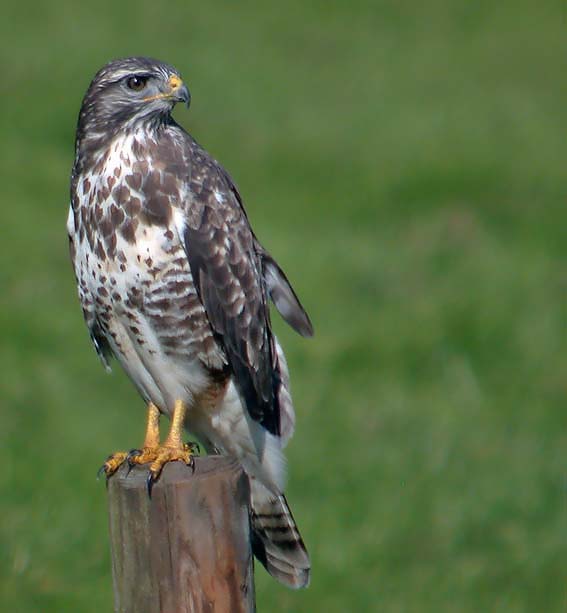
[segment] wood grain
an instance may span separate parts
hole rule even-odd
[[[236,462],[219,456],[195,458],[195,472],[180,462],[167,463],[149,499],[146,488],[147,467],[135,467],[128,476],[124,466],[110,479],[108,492],[115,613],[158,613],[255,612],[253,561],[250,544],[248,480]]]

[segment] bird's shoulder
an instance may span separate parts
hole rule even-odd
[[[186,224],[196,230],[205,226],[220,228],[239,228],[240,232],[246,234],[246,230],[251,231],[243,202],[236,184],[226,169],[202,146],[188,133],[176,124],[172,124],[158,139],[149,153],[154,162],[154,167],[161,173],[163,182],[169,184],[180,196],[171,203],[184,215]]]

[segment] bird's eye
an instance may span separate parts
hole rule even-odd
[[[142,76],[132,76],[127,79],[126,83],[128,88],[134,91],[140,91],[144,89],[148,81],[148,77]]]

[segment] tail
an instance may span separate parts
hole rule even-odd
[[[253,553],[271,575],[286,586],[296,589],[308,586],[310,579],[310,559],[287,502],[283,494],[278,495],[271,492],[256,479],[251,478],[251,507],[252,545]]]

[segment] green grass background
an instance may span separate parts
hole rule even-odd
[[[558,1],[418,0],[179,2],[18,2],[7,0],[0,9],[1,318],[0,323],[0,611],[110,612],[112,601],[105,490],[94,474],[107,452],[136,445],[143,435],[144,407],[122,372],[106,376],[91,348],[76,297],[65,233],[75,123],[82,95],[95,71],[111,57],[138,54],[156,56],[179,67],[194,96],[191,110],[178,109],[175,116],[230,170],[241,190],[257,234],[285,268],[313,318],[317,337],[306,342],[276,322],[289,358],[298,417],[297,433],[289,449],[289,498],[312,555],[313,579],[308,591],[290,592],[257,570],[258,611],[395,612],[566,611],[567,297],[566,123],[567,119],[567,4]]]

